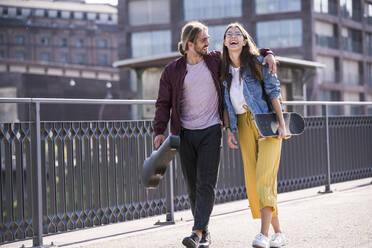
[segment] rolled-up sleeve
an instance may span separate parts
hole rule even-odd
[[[266,66],[261,66],[263,77],[265,91],[267,95],[268,95],[270,99],[277,98],[279,97],[280,93],[280,83],[278,79],[276,74],[274,75],[270,74],[268,71],[268,67]]]

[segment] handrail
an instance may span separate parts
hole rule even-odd
[[[283,104],[286,105],[372,105],[372,101],[365,101],[361,102],[359,101],[283,101]]]
[[[68,104],[129,104],[127,105],[134,104],[155,104],[157,100],[151,100],[133,99],[129,100],[113,99],[87,99],[65,98],[8,98],[0,97],[0,103],[26,103],[30,104],[32,103],[55,104],[61,104],[59,103]],[[360,102],[362,101],[283,101],[282,103],[285,105],[372,105],[372,101],[366,101]]]
[[[36,167],[35,174],[37,181],[35,190],[37,193],[37,199],[34,203],[33,210],[34,214],[33,219],[34,234],[33,241],[33,247],[42,247],[43,243],[43,237],[42,220],[43,216],[41,203],[42,201],[41,158],[40,115],[40,105],[43,104],[122,104],[126,105],[147,104],[155,104],[156,100],[143,100],[135,99],[131,100],[109,99],[85,99],[51,98],[8,98],[0,97],[0,103],[20,103],[31,104],[31,111],[36,124],[32,133],[35,135],[36,141],[36,146],[33,147],[33,152],[36,156],[33,157]],[[332,192],[330,188],[331,181],[330,172],[330,157],[329,134],[329,124],[328,107],[331,105],[372,105],[371,101],[364,102],[350,101],[283,101],[283,105],[321,105],[325,106],[326,127],[327,159],[327,181],[324,193],[328,193]],[[174,209],[172,195],[171,193],[171,206],[170,221],[173,221],[173,213]],[[173,174],[171,172],[170,175],[169,186],[172,193],[173,187]]]
[[[34,103],[53,104],[124,104],[128,105],[135,104],[155,104],[156,100],[139,100],[135,99],[131,100],[111,99],[90,99],[58,98],[1,98],[0,96],[0,103],[23,103],[30,104]]]

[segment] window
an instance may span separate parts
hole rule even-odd
[[[106,55],[98,55],[97,60],[97,64],[101,66],[105,66],[108,65],[108,56]]]
[[[360,70],[359,63],[356,61],[344,59],[343,62],[343,83],[348,84],[359,85],[360,83]]]
[[[116,15],[112,15],[112,22],[116,24],[117,24],[118,18],[119,17],[115,14]]]
[[[16,15],[18,16],[22,16],[22,9],[21,8],[17,8],[16,11]]]
[[[366,69],[368,70],[366,70],[367,74],[366,85],[371,86],[372,86],[372,63],[367,63]]]
[[[68,46],[68,42],[67,38],[60,38],[58,41],[58,46],[61,47],[67,47]]]
[[[365,5],[365,9],[364,7],[365,13],[365,15],[364,15],[366,19],[367,24],[368,24],[372,25],[372,3],[370,3],[366,2]]]
[[[344,107],[345,111],[345,115],[358,115],[362,114],[362,110],[361,106],[353,106],[347,105]],[[360,101],[360,97],[359,93],[349,92],[344,92],[344,101]]]
[[[165,30],[163,31],[156,31],[144,32],[132,33],[131,40],[131,45],[132,57],[150,56],[150,55],[166,53],[171,51],[171,34],[169,30]]]
[[[61,18],[66,19],[70,19],[71,17],[71,12],[67,11],[62,11],[61,14]]]
[[[16,8],[14,8],[10,7],[9,9],[8,7],[8,16],[13,17],[17,16],[16,15]]]
[[[6,7],[4,7],[2,11],[2,15],[5,16],[9,15],[8,14],[8,8]]]
[[[315,12],[328,14],[337,15],[337,0],[314,0],[314,10]]]
[[[368,115],[372,115],[372,105],[367,105],[367,111]],[[372,102],[372,94],[366,94],[366,101],[368,102]]]
[[[6,52],[4,50],[0,50],[0,58],[6,58]]]
[[[0,33],[0,45],[5,44],[6,44],[6,38],[5,34]]]
[[[340,101],[341,99],[341,95],[339,91],[323,90],[321,90],[320,93],[320,101]],[[342,113],[342,106],[330,106],[328,107],[329,113],[328,111],[329,115],[341,115]]]
[[[50,38],[48,37],[42,37],[40,40],[41,45],[44,46],[49,46],[50,44]]]
[[[96,20],[96,18],[97,14],[95,13],[87,13],[87,19],[90,20]]]
[[[16,59],[21,61],[25,60],[25,53],[23,52],[15,52],[15,57]]]
[[[48,13],[48,17],[52,18],[56,18],[57,16],[57,10],[49,10]]]
[[[83,19],[83,12],[73,12],[74,18],[77,19]]]
[[[77,54],[76,57],[76,63],[79,64],[84,64],[87,62],[85,61],[86,59],[84,54]]]
[[[75,42],[75,46],[76,48],[80,48],[84,47],[84,40],[82,39],[77,39]]]
[[[290,19],[288,20],[272,21],[262,22],[258,22],[256,25],[257,41],[260,47],[280,48],[283,47],[297,47],[302,45],[302,21],[297,19]]]
[[[351,19],[357,21],[361,21],[361,10],[360,1],[346,0],[340,0],[340,3],[341,15],[345,18]]]
[[[221,25],[217,26],[210,26],[208,29],[208,33],[210,37],[210,43],[209,50],[222,50],[223,39],[223,35],[226,28],[226,25]]]
[[[22,12],[22,16],[27,17],[31,15],[31,9],[24,9],[23,7]]]
[[[50,60],[50,54],[48,53],[41,53],[40,56],[40,60],[43,62],[49,62]]]
[[[300,11],[301,9],[301,0],[288,0],[284,1],[280,0],[255,0],[256,13],[259,14],[277,13],[281,12]]]
[[[68,55],[67,53],[63,53],[59,55],[58,58],[58,62],[64,64],[68,63]]]
[[[331,48],[338,48],[338,43],[336,31],[337,30],[335,24],[327,23],[328,22],[315,21],[315,28],[316,44],[320,46],[323,46]]]
[[[342,36],[343,48],[346,52],[347,51],[358,53],[362,53],[362,33],[359,31],[346,28],[342,28]]]
[[[14,41],[16,45],[24,45],[25,42],[24,37],[25,36],[20,35],[16,35]]]
[[[318,70],[318,74],[321,82],[336,82],[336,60],[334,57],[319,55],[317,55],[317,61],[327,66]]]
[[[108,48],[108,41],[105,39],[100,39],[102,40],[98,40],[97,45],[99,48]]]
[[[130,25],[136,26],[139,25],[154,24],[165,23],[169,23],[170,17],[170,0],[129,0],[129,19]]]
[[[367,111],[368,115],[372,115],[372,105],[368,105],[367,107]],[[366,94],[366,101],[372,101],[372,94]]]
[[[184,5],[184,14],[185,20],[212,19],[227,17],[238,17],[242,16],[242,0],[232,0],[228,1],[224,0],[202,0],[204,1],[196,0],[186,0],[188,1],[183,1]]]
[[[35,16],[40,17],[44,17],[45,14],[43,13],[46,12],[42,9],[36,9],[34,13],[35,13]]]
[[[108,14],[99,14],[99,18],[100,22],[107,22],[108,20]]]
[[[372,33],[367,33],[365,34],[366,50],[366,54],[369,54],[367,55],[372,56]]]

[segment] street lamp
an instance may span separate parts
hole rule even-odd
[[[110,90],[112,87],[112,83],[108,81],[107,80],[105,87],[106,85],[107,92],[104,99],[112,99],[113,97],[113,96]],[[99,112],[99,120],[102,120],[104,108],[105,108],[105,105],[101,105]]]

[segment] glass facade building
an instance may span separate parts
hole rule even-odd
[[[234,22],[239,22],[245,27],[256,43],[258,47],[271,48],[277,55],[320,62],[326,65],[326,69],[318,71],[317,77],[309,83],[309,88],[315,92],[308,91],[308,100],[342,100],[348,97],[355,99],[367,99],[368,92],[372,92],[372,68],[372,34],[370,30],[372,23],[372,2],[365,0],[235,0],[229,1],[221,0],[124,0],[118,4],[125,9],[121,22],[125,28],[124,35],[125,44],[130,44],[128,51],[123,52],[122,58],[141,57],[177,51],[182,26],[187,22],[193,20],[199,20],[208,26],[210,41],[209,50],[222,50],[223,34],[227,25]],[[343,93],[358,92],[358,94],[348,96]],[[314,85],[320,83],[320,87]]]

